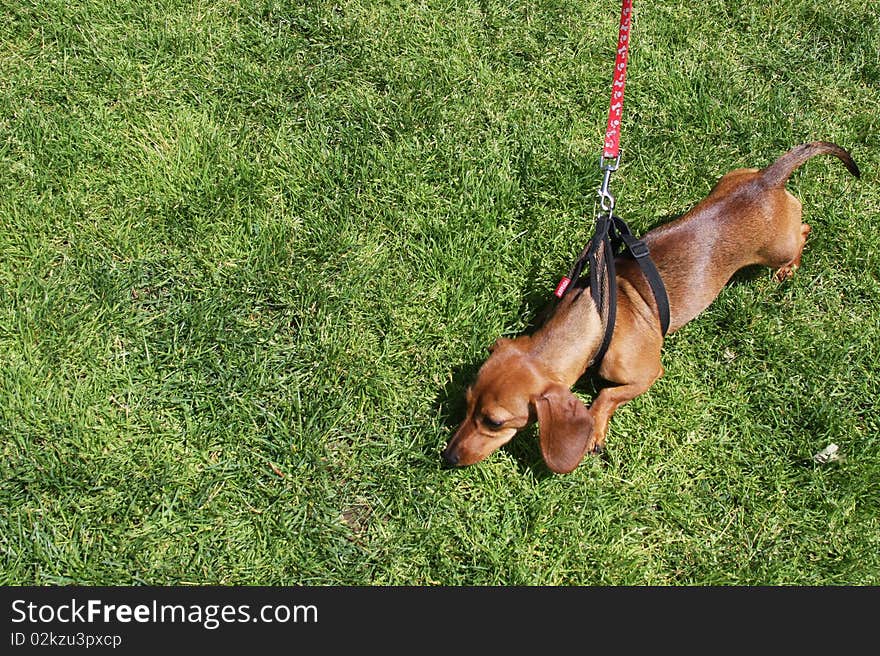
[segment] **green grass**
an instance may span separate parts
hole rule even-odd
[[[831,139],[852,151],[864,174],[858,182],[833,158],[815,158],[793,176],[789,188],[804,201],[805,220],[814,227],[798,274],[779,286],[764,269],[736,277],[707,312],[666,341],[664,379],[613,417],[606,457],[588,459],[570,476],[554,476],[543,466],[532,431],[472,469],[443,471],[437,455],[461,417],[463,392],[496,336],[524,332],[590,234],[620,3],[594,0],[423,0],[83,2],[0,1],[0,584],[522,584],[799,585],[880,584],[880,189],[877,184],[880,104],[880,12],[854,0],[767,2],[637,2],[623,129],[624,164],[613,180],[619,211],[637,234],[687,210],[730,168],[764,165],[795,143]],[[834,441],[845,459],[821,467],[811,456]]]

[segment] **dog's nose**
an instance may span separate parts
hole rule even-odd
[[[447,448],[441,454],[444,466],[448,468],[454,467],[458,464],[459,460],[459,456],[457,452],[453,449]]]

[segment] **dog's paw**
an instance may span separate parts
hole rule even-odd
[[[776,272],[775,276],[778,282],[783,282],[789,279],[793,276],[795,271],[799,266],[796,264],[789,264],[779,268]]]

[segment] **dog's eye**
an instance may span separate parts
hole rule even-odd
[[[499,429],[503,426],[504,422],[502,421],[498,421],[493,418],[488,416],[484,416],[483,421],[487,428],[491,430],[495,430]]]

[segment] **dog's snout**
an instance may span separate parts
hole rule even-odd
[[[441,454],[442,459],[445,467],[449,468],[457,466],[459,462],[459,455],[457,451],[449,445]]]

